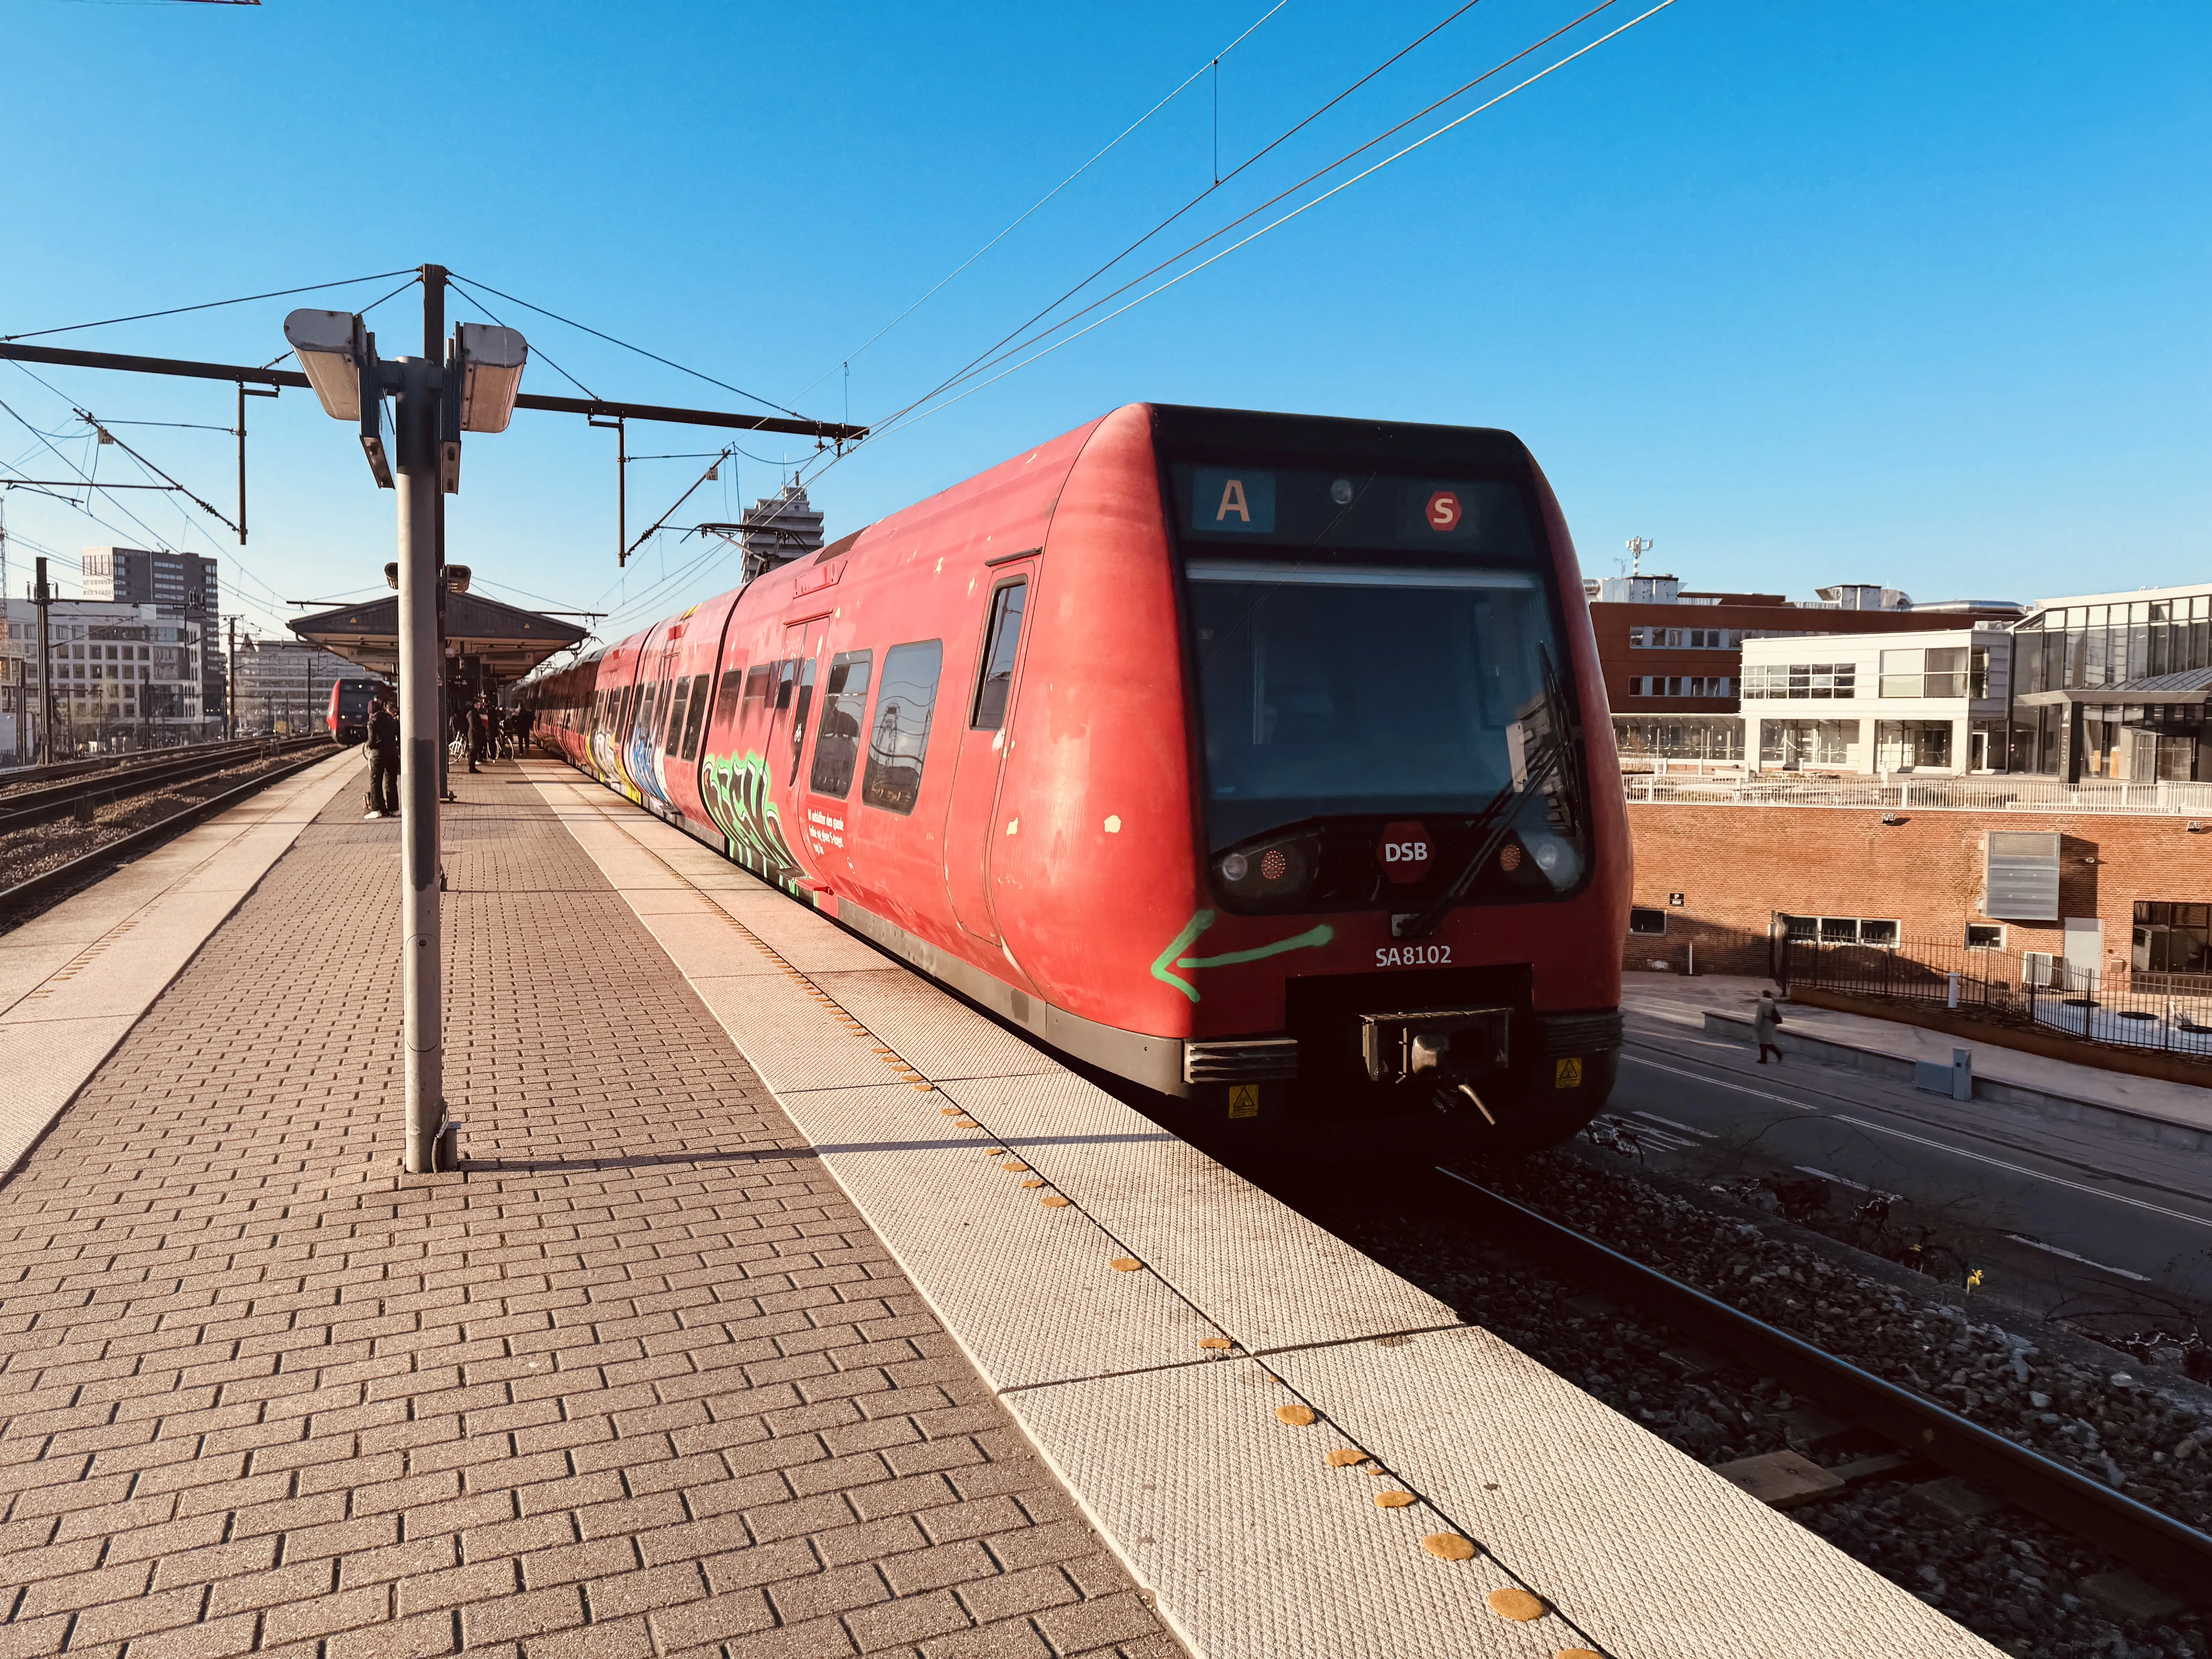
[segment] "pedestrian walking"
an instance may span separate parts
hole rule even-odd
[[[369,778],[365,821],[399,815],[397,786],[400,758],[400,729],[390,688],[380,687],[374,695],[365,740],[369,761]]]
[[[1769,1050],[1772,1052],[1775,1063],[1782,1063],[1783,1054],[1775,1039],[1778,1029],[1784,1022],[1773,993],[1768,990],[1762,992],[1753,1015],[1754,1033],[1759,1047],[1759,1064],[1766,1064]]]

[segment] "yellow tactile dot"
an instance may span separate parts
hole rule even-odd
[[[1333,1468],[1342,1468],[1356,1465],[1367,1461],[1367,1455],[1353,1448],[1340,1448],[1328,1453],[1325,1460],[1328,1466]]]
[[[957,1107],[949,1107],[940,1109],[942,1115],[954,1116],[963,1115],[963,1109]]]
[[[1557,1650],[1553,1659],[1603,1659],[1603,1656],[1593,1650],[1577,1647],[1571,1649]]]
[[[1278,1420],[1286,1425],[1301,1427],[1310,1425],[1316,1421],[1316,1415],[1311,1407],[1301,1403],[1291,1403],[1277,1407],[1274,1414]]]
[[[910,1085],[915,1091],[928,1092],[933,1092],[933,1085],[925,1083],[916,1083]]]
[[[1048,1194],[1041,1198],[1041,1204],[1049,1207],[1060,1207],[1068,1206],[1071,1200],[1062,1195],[1055,1194]]]
[[[1416,1501],[1415,1495],[1407,1492],[1395,1490],[1374,1494],[1373,1502],[1377,1508],[1395,1509],[1409,1505]]]
[[[1019,1184],[1024,1188],[1041,1188],[1047,1184],[1042,1178],[1031,1178]]]
[[[1141,1261],[1132,1257],[1115,1258],[1109,1264],[1111,1267],[1119,1272],[1126,1273],[1138,1271],[1142,1266]]]
[[[1214,1350],[1228,1350],[1234,1346],[1232,1340],[1225,1337],[1215,1336],[1200,1339],[1197,1344],[1201,1349]]]
[[[1485,1600],[1490,1609],[1502,1617],[1518,1621],[1530,1621],[1541,1618],[1547,1609],[1542,1601],[1525,1589],[1510,1587],[1491,1591]]]
[[[1006,1156],[1007,1149],[1001,1147],[988,1149],[984,1155],[988,1158],[999,1158]]]
[[[1016,1160],[1011,1160],[1000,1165],[1002,1169],[1008,1172],[1020,1173],[1028,1171],[1030,1167],[1024,1163]]]
[[[1456,1534],[1441,1533],[1428,1535],[1422,1540],[1422,1547],[1432,1555],[1447,1561],[1462,1561],[1472,1559],[1475,1553],[1475,1547],[1472,1540]]]
[[[980,1127],[975,1121],[969,1117],[963,1115],[956,1119],[954,1127],[964,1128],[969,1128]]]

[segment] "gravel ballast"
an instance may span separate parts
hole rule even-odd
[[[2166,1366],[2146,1366],[2067,1334],[2023,1328],[1899,1268],[1748,1212],[1726,1198],[1702,1201],[1563,1150],[1504,1170],[1470,1170],[1475,1179],[1568,1226],[2203,1530],[2212,1520],[2212,1395]],[[1401,1206],[1376,1198],[1330,1220],[1359,1247],[1709,1466],[1790,1448],[1832,1469],[1894,1449],[1746,1370],[1683,1352],[1667,1333],[1455,1224],[1448,1194]],[[2130,1581],[2106,1578],[2124,1565],[2031,1516],[1993,1504],[1925,1465],[1854,1483],[1845,1493],[1792,1511],[1793,1517],[2007,1650],[2039,1659],[2212,1655],[2212,1628],[2199,1608],[2130,1602]]]

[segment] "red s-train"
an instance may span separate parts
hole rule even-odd
[[[1136,404],[1120,410],[536,682],[538,736],[576,765],[1061,1052],[1216,1113],[1289,1120],[1396,1117],[1515,1146],[1563,1139],[1601,1107],[1616,1072],[1630,856],[1604,695],[1574,552],[1553,495],[1522,444],[1505,432]]]

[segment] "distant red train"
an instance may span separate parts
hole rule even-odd
[[[1603,1106],[1619,1062],[1620,950],[1630,898],[1630,855],[1606,702],[1576,558],[1554,495],[1523,445],[1505,432],[1139,404],[1115,411],[533,684],[538,738],[592,775],[1063,1053],[1214,1113],[1289,1121],[1394,1119],[1510,1148],[1563,1139]]]

